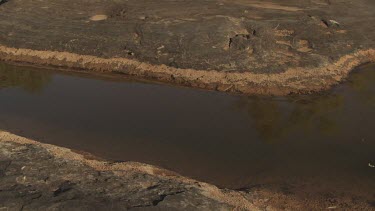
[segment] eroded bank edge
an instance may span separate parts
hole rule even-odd
[[[110,171],[119,176],[131,172],[137,172],[170,179],[177,182],[181,182],[197,189],[201,192],[201,194],[216,201],[228,204],[241,210],[260,210],[242,196],[242,193],[229,190],[222,190],[213,185],[181,176],[176,173],[150,165],[136,162],[127,162],[115,163],[90,159],[86,159],[84,155],[76,153],[67,148],[55,146],[50,144],[46,144],[19,136],[5,131],[0,131],[0,142],[12,142],[25,145],[31,144],[32,145],[36,145],[45,149],[55,157],[69,161],[77,161],[94,169],[100,171]]]
[[[360,50],[344,56],[332,63],[318,68],[291,68],[281,73],[275,74],[257,74],[249,72],[237,73],[239,72],[225,72],[188,69],[180,69],[163,65],[154,65],[124,58],[103,58],[87,55],[81,55],[67,52],[49,51],[41,51],[29,49],[19,49],[0,45],[0,60],[46,66],[53,66],[68,69],[113,73],[122,73],[126,75],[186,86],[226,92],[234,92],[249,95],[253,94],[270,95],[287,95],[293,93],[308,93],[326,90],[344,80],[353,69],[362,64],[370,62],[375,62],[375,49]]]

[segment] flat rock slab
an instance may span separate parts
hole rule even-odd
[[[233,206],[204,196],[198,188],[192,184],[180,182],[179,181],[152,175],[142,172],[129,170],[116,172],[99,170],[91,167],[79,161],[73,161],[56,157],[46,149],[36,145],[5,142],[3,138],[0,142],[0,210],[7,210],[125,210],[129,209],[142,210],[231,210]]]
[[[58,0],[44,1],[10,0],[0,5],[0,46],[18,49],[29,49],[46,52],[56,51],[73,53],[75,55],[42,56],[35,52],[22,52],[23,57],[3,48],[1,52],[0,59],[37,64],[60,66],[79,69],[120,72],[145,78],[203,88],[246,93],[263,93],[286,94],[299,91],[304,92],[323,89],[342,80],[353,67],[362,63],[374,61],[375,33],[375,2],[371,0],[287,0],[283,1],[271,0],[266,1],[250,0],[189,0],[184,1],[176,0],[161,1],[145,0],[94,0]],[[70,58],[76,55],[87,55],[102,59],[124,58],[123,65],[104,60],[91,66],[87,64],[93,59],[76,58],[73,62]],[[52,62],[53,58],[59,57],[59,62]],[[352,58],[343,58],[349,54]],[[233,73],[249,73],[242,75]]]

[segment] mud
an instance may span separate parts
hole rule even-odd
[[[352,69],[361,64],[375,61],[374,39],[375,31],[373,26],[375,3],[369,0],[361,0],[353,2],[348,0],[282,1],[244,1],[240,0],[188,1],[94,1],[43,1],[33,2],[22,0],[11,0],[0,5],[0,60],[59,67],[69,69],[105,72],[113,72],[170,83],[213,90],[251,94],[262,94],[285,95],[292,93],[307,93],[327,89],[345,79]]]

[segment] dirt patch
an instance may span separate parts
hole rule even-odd
[[[107,19],[109,17],[106,15],[95,15],[91,17],[90,16],[90,20],[95,21],[102,21]]]

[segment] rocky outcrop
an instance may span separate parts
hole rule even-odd
[[[106,161],[85,152],[76,153],[69,149],[42,143],[0,131],[0,208],[7,210],[103,210],[238,210],[317,210],[334,209],[357,210],[372,210],[375,202],[351,195],[337,195],[330,193],[323,193],[305,198],[293,193],[290,186],[284,186],[281,191],[265,188],[261,185],[246,187],[236,190],[220,189],[215,186],[181,176],[173,172],[150,165],[132,162],[114,162]]]
[[[242,210],[257,210],[258,208],[249,201],[245,199],[238,193],[218,189],[214,186],[188,179],[166,170],[144,164],[128,162],[122,163],[105,162],[96,160],[75,153],[68,149],[40,143],[33,141],[4,132],[0,132],[0,209],[11,210],[73,210],[77,209],[96,210],[120,210],[137,209],[148,210],[232,210],[236,208]]]
[[[293,93],[317,91],[328,88],[344,79],[355,66],[368,62],[374,62],[375,32],[373,23],[375,2],[366,0],[351,1],[347,0],[335,0],[273,1],[216,0],[212,1],[153,1],[149,0],[109,1],[89,1],[81,0],[72,2],[67,0],[30,2],[25,0],[12,0],[0,7],[0,59],[4,60],[93,71],[122,73],[133,76],[188,86],[249,94],[271,94],[284,95]]]

